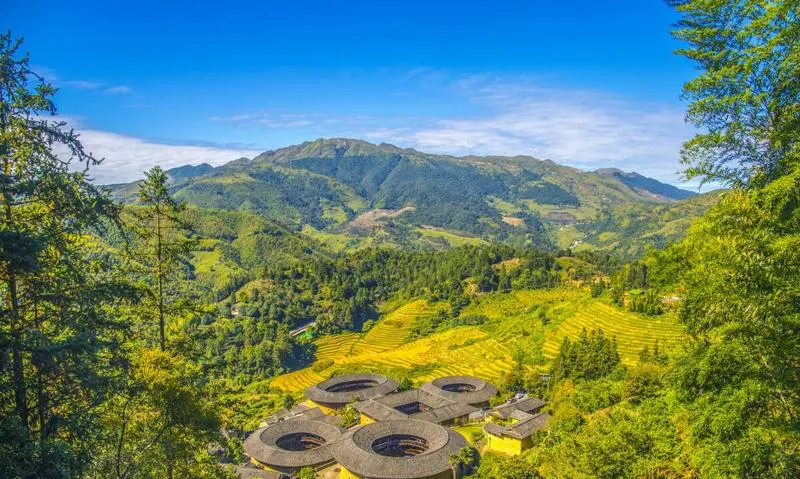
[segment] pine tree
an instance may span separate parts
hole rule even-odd
[[[691,440],[695,449],[689,459],[700,475],[711,477],[797,477],[800,470],[800,388],[800,341],[798,337],[800,266],[800,103],[800,3],[793,0],[775,1],[671,0],[681,17],[675,35],[689,44],[679,52],[697,63],[700,74],[683,88],[690,101],[688,118],[701,132],[684,145],[683,162],[688,165],[687,176],[726,183],[735,187],[696,224],[682,247],[685,252],[681,287],[686,291],[681,307],[681,318],[694,338],[675,362],[671,375],[679,398],[689,411]]]
[[[116,222],[118,210],[105,194],[93,186],[89,179],[89,170],[100,162],[84,150],[75,133],[47,117],[57,112],[52,98],[56,90],[30,69],[28,56],[20,53],[21,42],[8,33],[0,36],[0,293],[0,434],[3,438],[3,453],[0,457],[0,476],[50,478],[77,476],[85,467],[95,434],[97,408],[107,397],[110,377],[117,371],[117,342],[126,325],[109,314],[112,304],[131,296],[116,274],[114,266],[91,235]]]
[[[197,242],[193,235],[192,227],[185,217],[185,205],[176,201],[171,195],[168,189],[168,177],[161,167],[156,166],[145,173],[145,179],[139,186],[138,200],[141,205],[126,209],[132,219],[126,223],[134,234],[133,242],[128,256],[133,269],[142,279],[139,286],[146,292],[143,312],[144,318],[157,324],[158,345],[162,351],[168,348],[167,328],[170,320],[177,318],[193,310],[194,306],[187,298],[187,293],[181,285],[186,276],[189,255]]]

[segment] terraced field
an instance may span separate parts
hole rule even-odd
[[[333,360],[339,357],[343,354],[347,354],[351,350],[353,345],[361,339],[361,335],[357,333],[343,333],[345,334],[334,335],[322,337],[314,342],[317,347],[315,357],[317,361],[329,360]]]
[[[274,378],[272,385],[284,391],[295,393],[338,372],[373,371],[398,378],[408,377],[418,384],[444,375],[469,374],[498,383],[515,365],[515,356],[522,354],[527,355],[532,364],[544,369],[556,353],[563,337],[577,338],[582,328],[589,330],[601,328],[607,335],[616,337],[623,361],[628,364],[635,362],[641,349],[646,345],[652,346],[657,338],[663,347],[673,346],[680,342],[683,334],[679,326],[668,317],[651,318],[619,310],[598,300],[591,299],[586,292],[578,289],[555,289],[484,295],[464,310],[463,314],[480,314],[488,317],[490,321],[479,326],[464,326],[436,333],[408,343],[404,342],[410,328],[416,318],[434,314],[441,306],[418,300],[407,303],[387,314],[367,333],[349,333],[325,337],[315,341],[317,347],[316,362],[310,367]]]
[[[421,300],[417,300],[408,303],[398,308],[376,323],[376,325],[357,342],[350,351],[350,355],[357,355],[382,352],[392,350],[403,344],[416,318],[433,316],[441,306],[431,305]]]
[[[386,315],[368,333],[347,333],[322,337],[314,341],[317,348],[313,366],[279,376],[272,382],[273,386],[289,392],[299,391],[330,376],[337,365],[350,364],[354,357],[362,358],[395,349],[403,343],[414,321],[418,317],[435,314],[438,308],[428,304],[424,301],[416,300],[405,304]],[[328,362],[332,362],[329,366],[323,367]]]
[[[584,327],[588,331],[595,329],[602,329],[607,337],[616,337],[617,343],[622,361],[626,364],[633,364],[637,361],[639,352],[646,346],[652,347],[657,339],[661,347],[668,349],[678,346],[684,337],[684,333],[681,326],[670,316],[649,317],[633,313],[622,311],[610,305],[598,301],[594,301],[579,308],[575,314],[561,323],[557,330],[547,336],[543,348],[544,356],[549,359],[554,358],[564,337],[577,338]]]
[[[434,334],[408,343],[403,343],[415,318],[433,315],[441,307],[418,300],[405,304],[385,316],[366,334],[351,333],[326,337],[316,341],[317,351],[315,364],[310,367],[279,376],[272,382],[273,386],[289,392],[297,392],[339,371],[374,371],[399,377],[406,376],[417,382],[423,382],[443,375],[470,374],[496,382],[513,367],[514,362],[512,356],[516,348],[535,338],[541,339],[543,330],[533,335],[529,332],[543,326],[532,316],[539,304],[577,298],[582,294],[575,291],[558,290],[554,291],[524,291],[507,294],[487,295],[465,310],[464,314],[484,314],[492,320],[486,325],[462,327]]]

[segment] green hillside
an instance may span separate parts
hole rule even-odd
[[[269,151],[250,159],[240,159],[214,169],[206,165],[181,167],[169,171],[175,198],[202,208],[254,213],[310,234],[332,252],[379,245],[435,248],[472,244],[481,240],[506,242],[549,249],[570,246],[597,247],[630,256],[642,253],[645,244],[661,246],[682,236],[689,221],[703,212],[710,202],[691,203],[695,194],[633,173],[605,170],[588,172],[529,157],[457,157],[427,154],[413,150],[349,139],[325,139]],[[629,234],[626,225],[632,213],[646,217],[629,244],[623,241],[599,239],[603,233]],[[135,198],[136,184],[111,186],[117,197],[130,202]],[[668,225],[676,216],[687,221]],[[661,214],[665,208],[672,211],[670,219]]]
[[[639,258],[649,247],[662,249],[683,237],[690,225],[711,207],[718,202],[722,191],[718,190],[700,195],[692,196],[679,202],[654,205],[621,205],[604,209],[592,219],[579,224],[563,226],[559,229],[559,238],[568,238],[569,244],[562,243],[558,246],[565,247],[572,246],[576,251],[587,250],[601,250],[610,252],[627,259]]]
[[[191,275],[188,284],[198,294],[212,302],[221,300],[229,295],[251,280],[268,276],[278,276],[284,271],[305,264],[313,259],[325,257],[324,249],[312,238],[297,233],[276,222],[254,213],[243,211],[190,207],[185,210],[185,220],[192,225],[192,231],[198,241],[192,252],[187,265]],[[140,207],[129,204],[123,213],[123,220],[132,221]],[[124,244],[123,238],[108,235],[104,238],[112,247],[122,248]]]

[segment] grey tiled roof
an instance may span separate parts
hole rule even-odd
[[[522,419],[515,423],[507,426],[500,425],[490,422],[484,425],[483,430],[487,433],[498,437],[503,436],[519,439],[524,439],[532,435],[536,430],[543,429],[547,424],[551,416],[545,413],[540,413],[533,415],[519,411],[516,416]]]
[[[443,423],[459,417],[464,417],[479,410],[465,403],[458,403],[421,389],[417,389],[388,395],[357,403],[354,406],[359,412],[375,420],[382,421],[393,419],[402,419],[406,418],[423,420],[436,423]],[[415,402],[423,403],[429,410],[407,414],[395,408]]]
[[[374,400],[368,400],[354,404],[354,408],[363,414],[375,420],[382,421],[392,419],[404,419],[408,416],[390,406]]]
[[[532,414],[519,410],[515,410],[510,414],[510,418],[520,420],[525,420],[531,417],[533,415]]]
[[[350,374],[334,377],[305,389],[305,396],[316,403],[337,406],[343,406],[354,401],[361,401],[391,393],[398,388],[398,382],[381,375],[368,373]],[[349,382],[368,382],[373,383],[373,385],[360,389],[348,391],[334,391],[337,388]]]
[[[491,434],[498,437],[503,435],[506,429],[506,427],[492,422],[488,422],[483,426],[483,430],[487,433]]]
[[[529,436],[537,430],[545,428],[551,416],[546,413],[540,413],[512,425],[506,433],[513,436],[511,437],[525,438]]]
[[[328,463],[333,459],[332,449],[342,433],[341,429],[325,422],[298,418],[278,422],[254,431],[244,442],[245,453],[259,462],[277,468],[299,468]],[[281,448],[277,443],[279,438],[294,433],[309,433],[323,438],[326,442],[318,447],[306,450],[296,451]]]
[[[363,477],[390,479],[417,479],[435,475],[450,469],[449,458],[467,445],[466,440],[459,434],[449,429],[429,422],[414,420],[390,420],[388,421],[372,423],[346,432],[337,444],[334,453],[337,462],[349,470]],[[427,442],[428,449],[420,454],[408,457],[391,457],[382,455],[371,449],[376,440],[392,435],[408,435],[420,437]]]
[[[423,385],[421,389],[453,401],[473,405],[477,405],[487,403],[491,398],[497,394],[497,389],[491,384],[482,379],[471,376],[445,376],[434,380]],[[448,387],[456,387],[460,385],[464,385],[473,390],[463,391],[455,391],[447,390]]]
[[[236,468],[236,473],[239,479],[280,479],[283,474],[273,471],[267,471],[259,467],[252,464],[245,464]]]
[[[495,407],[490,413],[504,419],[510,418],[513,412],[517,410],[528,413],[534,413],[539,412],[545,403],[538,398],[532,397],[525,397],[514,402],[508,403]]]
[[[411,415],[411,418],[422,420],[439,424],[458,418],[468,416],[472,413],[478,411],[478,409],[467,404],[458,403],[454,403],[449,405],[437,408],[430,411],[422,412]]]

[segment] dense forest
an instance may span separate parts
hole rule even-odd
[[[524,239],[508,225],[508,241],[440,250],[369,247],[335,254],[280,222],[294,218],[265,215],[279,203],[268,202],[243,211],[228,211],[215,203],[186,205],[186,194],[239,203],[248,198],[220,198],[202,181],[182,190],[162,168],[151,168],[123,204],[91,181],[91,171],[100,163],[64,123],[53,119],[55,88],[33,70],[20,42],[9,33],[0,36],[0,412],[0,478],[70,478],[233,477],[233,470],[218,459],[241,457],[241,446],[225,393],[306,364],[315,353],[311,338],[344,331],[366,331],[378,321],[380,304],[420,298],[438,306],[438,313],[415,321],[408,339],[486,321],[486,317],[461,312],[483,295],[559,287],[577,288],[618,308],[652,316],[675,313],[690,335],[681,349],[666,353],[657,342],[643,346],[635,365],[621,363],[616,339],[595,328],[563,341],[545,379],[521,355],[500,386],[502,399],[524,390],[544,398],[553,417],[547,429],[536,433],[535,447],[518,457],[485,456],[473,465],[475,478],[792,478],[800,476],[800,26],[798,2],[672,0],[681,18],[674,34],[687,45],[679,53],[698,63],[699,75],[685,86],[689,120],[701,131],[683,146],[687,177],[730,187],[700,208],[685,238],[670,244],[660,240],[627,263],[606,252],[539,249],[538,215],[531,213]],[[310,211],[309,224],[328,227],[331,213],[320,208],[319,195],[344,204],[362,195],[385,195],[373,182],[384,162],[301,161],[302,176],[283,167],[279,153],[271,152],[258,180],[306,192],[285,199],[297,211]],[[397,203],[379,205],[397,209],[435,190],[441,210],[419,208],[408,217],[484,235],[482,215],[495,214],[482,198],[507,188],[489,177],[465,178],[476,171],[425,158],[431,171],[482,184],[480,193],[443,187],[433,172],[424,189],[402,174],[416,165],[404,155],[383,152],[393,164]],[[518,198],[574,207],[581,202],[575,193],[537,178],[519,178]],[[618,223],[623,235],[637,235],[650,229],[645,220]],[[619,220],[619,213],[605,211],[595,221],[608,225]],[[678,221],[680,215],[664,204],[657,213]],[[634,176],[619,179],[640,187],[650,184]],[[289,394],[275,408],[293,403]],[[209,173],[185,171],[186,178]],[[309,326],[303,336],[291,332]],[[323,173],[342,182],[333,185]]]

